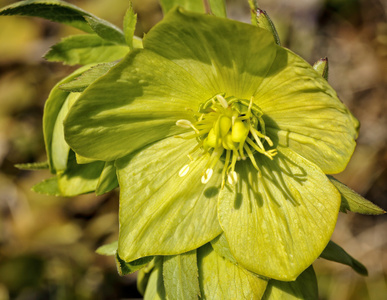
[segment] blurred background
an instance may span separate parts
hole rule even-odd
[[[44,61],[41,56],[62,37],[80,32],[72,28],[36,18],[18,17],[0,17],[0,300],[17,299],[128,299],[140,297],[135,288],[135,276],[119,277],[113,258],[95,254],[95,249],[104,244],[116,240],[118,235],[118,192],[97,197],[92,194],[71,198],[50,197],[37,194],[30,190],[33,185],[50,176],[48,171],[20,171],[13,166],[18,163],[46,161],[41,125],[43,106],[50,90],[56,82],[71,72],[74,68]],[[362,123],[357,148],[347,169],[335,177],[387,211],[387,0],[259,0],[260,7],[266,10],[276,25],[283,45],[293,50],[312,64],[321,57],[328,56],[330,64],[329,82],[337,91],[341,99]],[[314,265],[319,278],[320,300],[380,300],[387,299],[387,216],[368,216],[349,214],[340,214],[333,239],[354,257],[364,263],[370,272],[368,277],[359,276],[348,267],[318,259]],[[75,0],[69,1],[121,27],[123,16],[128,5],[128,0]],[[136,34],[140,37],[163,17],[157,0],[133,0],[133,6],[138,15]],[[227,2],[228,17],[250,23],[249,7],[246,0],[231,0]],[[0,7],[17,1],[0,0]]]

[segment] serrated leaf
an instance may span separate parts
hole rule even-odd
[[[94,17],[84,16],[85,19],[96,34],[105,40],[113,43],[118,44],[126,45],[126,42],[125,37],[122,32],[118,28],[114,30],[108,25],[112,25],[110,23],[102,19],[98,19]]]
[[[114,241],[114,242],[99,247],[96,251],[96,253],[102,255],[111,256],[115,255],[118,247],[118,241]]]
[[[211,11],[215,16],[222,17],[227,17],[226,10],[225,0],[209,0],[209,4]]]
[[[108,72],[116,63],[117,62],[112,62],[108,63],[104,63],[96,65],[80,75],[80,76],[69,82],[61,85],[60,88],[61,89],[68,92],[83,92],[89,85],[102,76]]]
[[[341,194],[341,204],[340,211],[346,213],[348,210],[357,213],[373,215],[378,215],[386,213],[383,209],[380,208],[351,189],[333,177],[331,176],[327,176],[330,180],[335,186]]]
[[[345,250],[338,245],[332,241],[330,241],[320,256],[322,258],[350,266],[353,270],[360,274],[364,276],[368,276],[368,272],[365,266],[361,263],[348,254]]]
[[[314,271],[312,265],[299,275],[295,281],[291,282],[287,282],[274,280],[270,280],[262,300],[284,300],[282,299],[291,300],[311,300],[318,299],[318,290],[317,279]]]
[[[150,262],[151,262],[154,257],[153,256],[145,257],[135,260],[131,262],[126,262],[120,258],[120,257],[117,252],[116,257],[116,263],[118,272],[121,276],[129,274],[134,272],[144,267]]]
[[[135,14],[131,2],[129,2],[129,7],[126,12],[124,19],[123,26],[126,43],[127,43],[130,49],[133,49],[133,43],[134,33],[137,21],[137,14]]]
[[[110,191],[118,187],[118,181],[116,173],[116,169],[114,165],[114,161],[109,161],[111,162],[106,162],[103,170],[100,176],[96,189],[96,195],[101,195]]]
[[[49,61],[63,62],[64,64],[71,65],[79,64],[84,65],[95,63],[111,62],[122,58],[129,52],[129,48],[125,45],[119,45],[105,40],[97,35],[90,34],[86,35],[76,35],[64,38],[47,52],[44,57]]]
[[[200,292],[198,276],[198,268],[197,263],[196,250],[194,250],[189,252],[173,256],[164,256],[163,269],[163,275],[165,291],[168,299],[170,300],[189,299],[198,299]]]
[[[175,6],[177,5],[189,11],[201,13],[205,13],[205,9],[204,4],[202,0],[160,0],[160,3],[164,14],[165,14],[169,11]]]
[[[33,163],[17,164],[13,165],[17,168],[21,170],[37,170],[48,169],[49,167],[48,161],[44,162],[37,162]]]
[[[272,34],[275,41],[277,45],[281,45],[280,41],[279,36],[276,29],[274,24],[266,12],[267,11],[265,11],[258,8],[253,11],[252,12],[252,23],[257,26],[268,31]]]
[[[61,194],[58,187],[58,181],[56,176],[45,180],[33,186],[32,189],[35,192],[46,195],[53,196],[60,196]]]
[[[108,40],[114,40],[117,42],[125,42],[125,41],[122,31],[114,25],[93,15],[90,13],[76,6],[66,2],[57,0],[29,0],[25,1],[21,1],[7,6],[0,10],[0,15],[19,15],[39,17],[47,19],[56,22],[66,24],[90,33],[94,31],[98,34],[102,34],[101,37],[108,38]]]

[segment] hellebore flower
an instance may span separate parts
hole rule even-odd
[[[340,194],[325,174],[340,172],[345,168],[355,147],[358,123],[337,97],[333,89],[309,64],[289,50],[276,45],[270,33],[254,26],[212,16],[189,13],[176,8],[148,33],[143,41],[144,49],[133,50],[124,59],[88,88],[71,108],[65,122],[65,137],[71,148],[79,155],[98,160],[115,161],[120,187],[120,229],[118,254],[121,259],[128,262],[147,256],[180,254],[200,247],[223,233],[231,253],[239,265],[257,274],[280,280],[295,280],[299,274],[312,264],[328,243],[335,226],[340,205]]]

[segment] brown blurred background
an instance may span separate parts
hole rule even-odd
[[[17,170],[13,164],[45,160],[41,121],[44,102],[54,84],[75,69],[58,63],[47,63],[40,57],[62,37],[80,32],[74,29],[37,18],[15,17],[0,17],[0,299],[124,299],[140,297],[135,291],[135,276],[118,277],[113,257],[104,257],[94,253],[96,247],[117,239],[118,225],[118,197],[116,191],[96,198],[93,194],[72,198],[58,198],[40,195],[30,191],[32,185],[50,176],[47,171],[31,172]],[[311,63],[327,55],[330,63],[330,82],[344,102],[361,122],[361,126],[357,149],[346,171],[337,175],[339,179],[387,211],[387,0],[259,0],[260,7],[267,11],[277,26],[283,45],[290,48]],[[369,277],[361,277],[348,267],[318,259],[315,266],[319,281],[320,299],[327,300],[365,299],[376,300],[387,299],[387,216],[365,216],[350,213],[340,214],[333,240],[366,265],[369,271]],[[69,1],[121,27],[122,19],[128,4],[128,0],[75,0]],[[134,0],[133,5],[138,14],[137,36],[141,36],[163,17],[157,0]],[[229,17],[249,23],[249,8],[246,1],[229,0],[227,4]],[[0,0],[0,7],[16,1]]]

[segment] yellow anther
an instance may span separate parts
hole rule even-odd
[[[188,164],[186,165],[179,171],[179,175],[180,177],[184,177],[188,172],[190,168]]]
[[[201,182],[204,184],[208,183],[208,182],[212,176],[213,172],[213,169],[207,169],[201,179]]]

